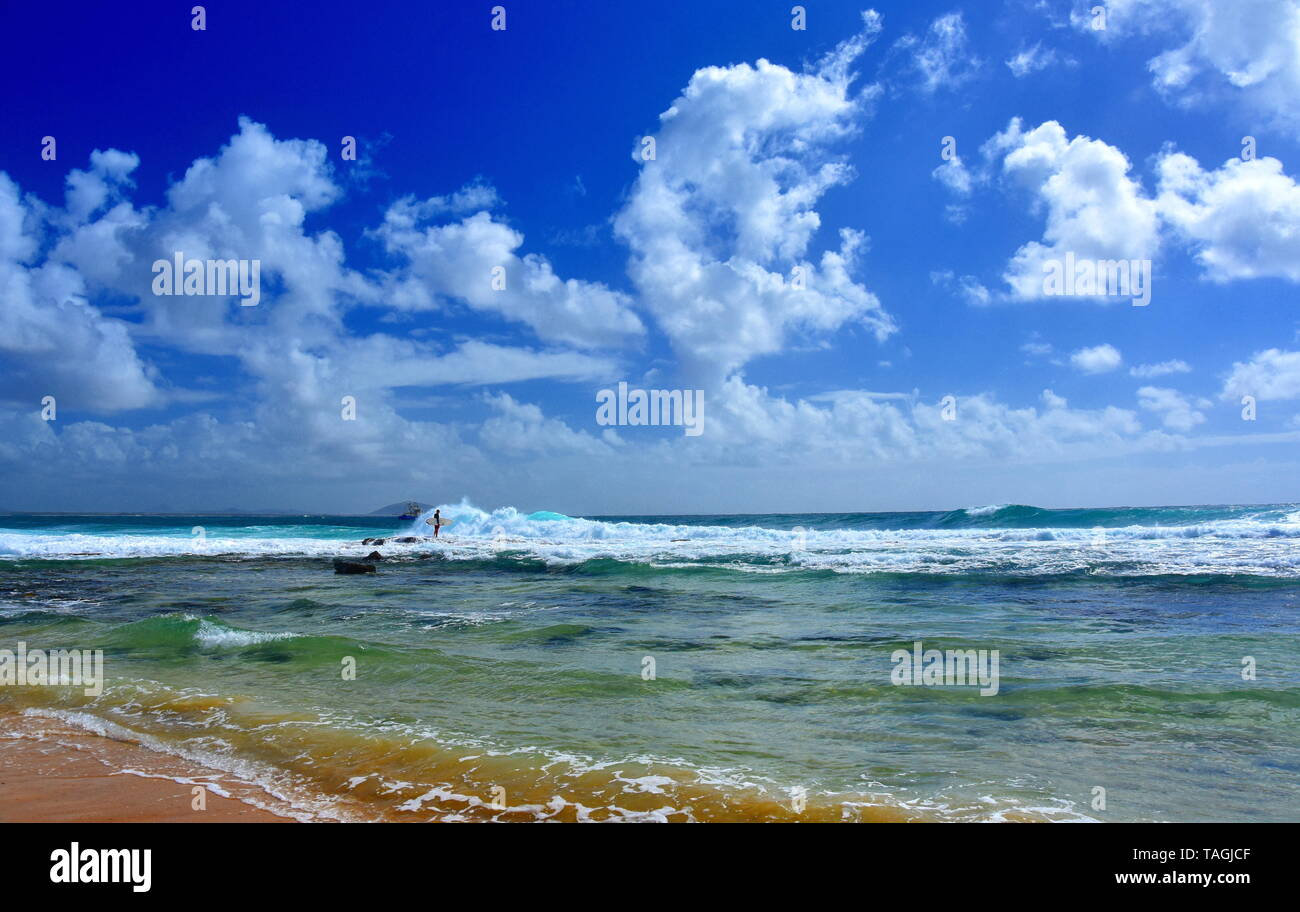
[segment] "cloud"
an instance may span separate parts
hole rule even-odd
[[[22,199],[16,184],[0,174],[0,367],[5,376],[3,401],[23,410],[0,414],[0,456],[12,478],[20,475],[48,496],[68,486],[85,485],[112,499],[115,491],[183,490],[216,508],[238,501],[239,478],[271,493],[327,484],[364,470],[368,477],[399,479],[446,474],[468,478],[490,478],[485,458],[472,441],[480,428],[402,418],[397,391],[438,386],[481,386],[540,380],[602,383],[625,372],[616,359],[565,348],[625,343],[643,331],[625,296],[597,284],[561,279],[541,256],[521,252],[522,236],[477,207],[500,205],[495,190],[481,182],[428,200],[400,199],[371,234],[392,245],[395,267],[367,274],[348,267],[342,240],[331,230],[308,231],[306,218],[343,198],[323,145],[311,140],[277,140],[264,126],[242,117],[238,130],[216,155],[197,159],[167,191],[165,205],[136,209],[129,200],[138,157],[113,150],[94,152],[88,169],[71,171],[63,208]],[[492,343],[478,338],[438,344],[349,328],[344,317],[361,306],[393,313],[475,304],[535,333],[542,345]],[[233,299],[201,296],[168,299],[151,294],[152,261],[179,251],[189,258],[261,259],[264,288],[260,306],[242,309]],[[141,341],[172,365],[190,352],[219,358],[221,384],[193,390],[176,390],[136,350]],[[171,401],[205,409],[160,424],[132,427],[65,419],[80,412],[109,413],[165,405]],[[506,265],[509,291],[489,298],[468,287],[458,299],[456,268],[484,270],[488,262]],[[61,420],[47,423],[36,418],[42,395],[56,395]],[[108,319],[90,301],[106,295],[133,320]],[[504,429],[498,421],[485,441],[499,440]],[[355,414],[344,418],[344,403],[353,403]]]
[[[853,67],[880,28],[870,13],[861,32],[801,73],[766,61],[697,70],[658,124],[656,158],[643,163],[614,227],[629,251],[630,290],[561,274],[502,213],[503,201],[485,180],[427,198],[398,195],[359,244],[385,259],[366,269],[325,220],[354,182],[338,175],[324,144],[279,137],[247,118],[217,153],[194,162],[156,207],[131,202],[139,159],[119,150],[96,151],[86,169],[72,172],[62,207],[25,199],[6,176],[0,179],[0,358],[14,410],[0,408],[0,460],[14,491],[45,493],[84,486],[137,510],[141,491],[184,490],[212,506],[283,494],[286,506],[379,484],[399,487],[377,502],[410,496],[407,486],[450,485],[497,500],[526,489],[542,500],[617,478],[689,478],[705,496],[719,487],[710,467],[774,467],[806,478],[836,466],[860,476],[862,465],[984,464],[1067,461],[1181,445],[1204,407],[1171,390],[1143,386],[1136,408],[1076,409],[1050,389],[1022,407],[987,392],[958,392],[955,421],[939,405],[947,390],[886,394],[850,388],[789,399],[745,380],[749,361],[849,329],[886,339],[898,326],[859,274],[869,242],[858,226],[823,226],[821,197],[856,177],[836,145],[859,132],[879,89],[854,83]],[[1040,254],[1160,247],[1160,225],[1226,277],[1288,273],[1285,233],[1291,202],[1280,165],[1203,172],[1168,152],[1158,199],[1145,195],[1120,150],[1048,122],[1026,133],[1016,120],[988,146],[1007,185],[1022,188],[1047,224],[1041,241],[1021,248],[1019,277]],[[653,320],[678,359],[653,362],[706,380],[709,420],[701,439],[597,429],[589,390],[637,370],[624,359],[657,340],[645,328]],[[242,309],[233,299],[160,299],[149,293],[150,262],[178,250],[190,257],[261,258],[266,289],[261,306]],[[911,45],[926,91],[962,84],[974,71],[960,14],[952,14]],[[48,391],[70,396],[77,408],[104,414],[182,401],[197,410],[179,417],[42,422],[32,395]],[[1237,366],[1225,383],[1294,391],[1287,354],[1273,349]],[[208,369],[207,357],[220,364],[200,390],[175,390],[165,375],[182,359]],[[1274,224],[1249,235],[1233,221],[1254,194],[1267,194]],[[933,175],[963,198],[987,172],[958,160]],[[995,298],[976,277],[945,272],[933,279],[971,304]],[[1115,370],[1123,360],[1111,345],[1076,351],[1071,361],[1083,371]],[[546,401],[501,385],[541,380],[565,384]],[[492,339],[456,336],[442,317],[465,317]],[[487,387],[476,395],[431,397],[430,387]],[[1133,368],[1135,377],[1175,372],[1167,363]],[[406,338],[387,334],[385,318],[415,327]],[[410,409],[437,409],[437,421],[410,421]],[[1050,357],[1052,346],[1031,338],[1025,352]],[[491,289],[493,266],[505,267],[506,289]],[[356,405],[355,421],[339,414],[345,396]]]
[[[552,454],[575,453],[591,456],[610,456],[611,450],[607,443],[586,432],[573,430],[561,420],[545,417],[540,406],[519,402],[506,393],[497,395],[487,395],[484,400],[498,413],[484,422],[480,431],[480,438],[489,449],[514,453]]]
[[[1076,66],[1077,62],[1067,57],[1060,57],[1054,48],[1044,49],[1040,41],[1022,50],[1004,62],[1016,78],[1022,78],[1055,65]]]
[[[1084,9],[1094,4],[1080,0],[1074,19],[1077,26],[1102,41],[1113,43],[1136,36],[1164,37],[1180,43],[1147,61],[1154,88],[1170,101],[1185,107],[1199,106],[1211,101],[1243,105],[1249,110],[1269,118],[1269,122],[1300,132],[1300,4],[1293,0],[1237,0],[1231,4],[1210,0],[1111,0],[1106,5],[1106,29],[1093,30]]]
[[[919,88],[926,94],[932,94],[941,89],[956,89],[973,78],[982,66],[982,61],[971,52],[962,12],[956,11],[936,18],[923,36],[908,35],[896,42],[895,49],[908,53],[911,67],[917,75]]]
[[[91,167],[86,171],[75,169],[70,172],[66,180],[65,206],[68,223],[74,225],[81,224],[91,215],[107,205],[120,199],[123,190],[134,185],[129,175],[140,165],[138,156],[112,149],[106,150],[93,150],[90,157]]]
[[[866,14],[863,31],[831,52],[818,66],[800,74],[769,62],[697,69],[680,97],[661,116],[653,160],[639,161],[641,170],[626,204],[614,220],[615,234],[632,249],[628,270],[645,306],[654,316],[690,375],[720,378],[758,355],[778,352],[791,332],[827,333],[854,321],[882,340],[897,328],[877,297],[851,277],[867,242],[861,231],[841,228],[839,248],[811,254],[809,246],[822,221],[814,206],[826,191],[851,179],[851,169],[826,149],[855,130],[874,89],[850,95],[851,65],[880,28],[877,16]]]
[[[992,294],[976,277],[969,275],[958,277],[950,270],[943,270],[930,273],[931,282],[938,286],[953,289],[968,305],[979,306],[987,304],[992,300]]]
[[[1156,203],[1144,195],[1139,184],[1129,176],[1130,162],[1118,148],[1082,135],[1068,138],[1065,129],[1055,121],[1046,122],[1026,132],[1019,118],[1013,118],[1007,128],[987,142],[983,149],[986,159],[1001,158],[1001,172],[1012,184],[1029,191],[1034,210],[1044,212],[1047,220],[1042,242],[1027,242],[1015,254],[1002,275],[1014,298],[1029,300],[1044,298],[1045,267],[1052,261],[1062,262],[1069,252],[1080,260],[1152,259],[1160,248],[1159,221]]]
[[[1152,364],[1143,364],[1130,368],[1129,373],[1132,377],[1145,378],[1153,378],[1166,375],[1190,372],[1192,368],[1184,361],[1175,359]]]
[[[1158,160],[1161,212],[1175,230],[1194,250],[1209,279],[1220,282],[1243,278],[1278,277],[1300,282],[1300,185],[1282,171],[1281,161],[1268,157],[1250,160],[1230,159],[1220,168],[1208,173],[1189,155],[1169,151]]]
[[[342,240],[333,230],[307,231],[307,218],[341,200],[343,191],[333,180],[325,146],[313,140],[278,140],[261,124],[240,117],[238,130],[215,156],[197,159],[167,191],[165,206],[131,211],[124,202],[60,240],[52,254],[122,299],[135,302],[140,320],[131,330],[137,338],[195,353],[242,357],[250,345],[273,345],[287,335],[302,345],[329,343],[342,332],[342,313],[359,301],[378,301],[380,287],[346,265]],[[156,297],[151,290],[153,261],[172,258],[178,251],[188,259],[259,259],[264,295],[256,308],[241,308],[233,296]]]
[[[1179,432],[1187,432],[1206,420],[1204,415],[1193,408],[1191,403],[1182,395],[1173,389],[1144,386],[1138,390],[1140,408],[1157,413],[1166,427]]]
[[[1300,352],[1285,351],[1274,348],[1256,353],[1249,361],[1235,363],[1226,378],[1221,396],[1226,399],[1235,399],[1246,394],[1260,400],[1287,400],[1300,398]]]
[[[418,204],[411,203],[411,198],[407,198],[407,205],[411,206],[417,218],[428,218],[435,215],[448,214],[458,216],[494,209],[502,204],[495,188],[480,179],[463,187],[449,195],[431,197]]]
[[[38,238],[33,232],[40,228],[41,214],[24,206],[15,183],[0,173],[0,326],[0,367],[5,379],[0,399],[39,410],[42,397],[54,395],[59,408],[70,411],[108,413],[160,405],[165,400],[154,371],[138,354],[125,322],[106,317],[88,301],[87,281],[79,272],[53,258],[41,258]],[[120,183],[135,164],[127,159],[98,153],[89,172],[77,172],[69,179],[69,221],[75,224],[110,201],[114,183]],[[108,260],[117,256],[112,231],[100,236]]]
[[[616,363],[610,359],[569,351],[535,351],[524,347],[501,345],[466,339],[450,351],[439,352],[429,346],[380,334],[375,334],[339,344],[336,356],[347,361],[358,378],[372,376],[377,379],[364,383],[364,388],[382,389],[409,386],[423,387],[445,385],[477,386],[543,379],[570,382],[607,379],[620,373]]]
[[[968,196],[972,189],[972,177],[959,156],[955,156],[934,169],[932,176],[946,186],[950,191],[959,196]]]
[[[1073,352],[1070,357],[1070,363],[1076,369],[1087,374],[1097,374],[1109,372],[1118,368],[1122,362],[1122,357],[1119,351],[1111,345],[1106,343],[1095,346],[1082,348]]]
[[[1070,137],[1059,123],[1050,120],[1026,132],[1019,118],[1013,118],[1006,129],[983,145],[984,159],[999,164],[1009,185],[1029,191],[1030,210],[1045,215],[1044,239],[1021,245],[1002,274],[1012,299],[1037,300],[1046,297],[1044,277],[1052,264],[1061,264],[1070,253],[1079,261],[1155,260],[1167,243],[1176,242],[1193,251],[1205,278],[1216,282],[1271,277],[1300,282],[1300,184],[1284,173],[1277,158],[1231,159],[1214,171],[1205,171],[1193,157],[1166,147],[1155,160],[1158,192],[1153,198],[1130,173],[1130,161],[1117,147],[1085,136]]]
[[[1050,389],[1044,389],[1040,395],[1040,398],[1046,408],[1050,410],[1057,409],[1064,409],[1069,405],[1066,399],[1056,394]]]
[[[1069,408],[1064,399],[1044,390],[1043,409],[1012,407],[985,393],[956,397],[954,420],[946,420],[939,396],[928,402],[916,396],[902,400],[862,391],[838,391],[825,407],[807,399],[791,400],[770,395],[768,390],[732,377],[710,401],[708,431],[695,442],[705,448],[699,457],[728,463],[754,464],[766,462],[884,465],[907,461],[1054,461],[1071,452],[1101,454],[1109,448],[1143,446],[1141,425],[1133,411],[1111,407],[1093,410]]]
[[[373,232],[390,252],[404,261],[393,283],[400,292],[391,299],[398,306],[412,310],[434,309],[447,299],[527,325],[543,340],[585,347],[616,347],[643,334],[644,328],[632,309],[629,297],[598,283],[560,278],[546,258],[534,253],[518,255],[525,237],[484,210],[452,223],[429,225],[424,222],[442,209],[407,198],[394,204],[386,211],[383,225]]]
[[[543,505],[573,498],[594,475],[643,486],[672,477],[689,486],[687,502],[707,503],[718,479],[700,467],[723,466],[729,479],[744,469],[806,473],[924,465],[972,467],[1060,463],[1166,449],[1184,441],[1166,431],[1145,431],[1135,411],[1114,407],[1078,410],[1050,390],[1043,390],[1040,407],[1013,407],[986,393],[957,396],[954,420],[947,420],[939,398],[845,390],[806,399],[786,399],[733,375],[709,394],[706,434],[689,440],[678,435],[598,432],[589,393],[575,400],[592,419],[571,424],[507,393],[488,393],[479,400],[492,412],[482,422],[463,424],[403,421],[380,399],[358,395],[356,422],[340,422],[336,408],[323,409],[329,395],[297,401],[269,399],[244,421],[220,421],[202,414],[137,431],[84,421],[56,429],[30,415],[0,412],[0,461],[21,466],[26,490],[40,491],[98,478],[101,497],[110,496],[104,485],[128,475],[135,483],[153,484],[178,477],[187,478],[186,497],[213,504],[238,502],[252,491],[293,504],[295,496],[320,499],[323,485],[335,485],[337,494],[373,489],[380,480],[394,489],[452,487],[456,492],[511,502],[527,491]],[[314,379],[294,386],[329,388],[335,364],[296,356],[282,368]],[[258,454],[258,472],[248,472],[247,453]],[[677,497],[675,485],[664,485],[663,492]],[[138,491],[128,502],[140,507]]]

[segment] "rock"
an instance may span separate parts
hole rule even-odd
[[[393,541],[397,543],[401,543],[405,544],[418,542],[420,540],[418,538],[411,536],[402,537],[396,538]]]
[[[336,574],[351,574],[374,573],[376,570],[374,563],[359,562],[340,559],[334,559],[333,563]]]
[[[384,559],[381,553],[377,551],[373,551],[363,559],[363,561],[372,562],[382,561]]]
[[[386,543],[384,538],[364,538],[361,543],[364,545],[371,545],[380,546]]]

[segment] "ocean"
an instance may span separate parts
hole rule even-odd
[[[211,787],[303,820],[970,821],[1285,821],[1300,815],[1300,504],[1056,510],[1005,504],[941,512],[582,518],[458,504],[441,506],[455,521],[435,543],[424,520],[334,516],[0,515],[0,648],[103,650],[105,683],[98,696],[72,686],[0,686],[0,716],[38,730],[42,720],[140,744],[222,773]],[[929,650],[996,657],[996,692],[967,680],[897,678],[905,656]],[[332,558],[359,559],[375,549],[384,556],[373,575],[335,575]]]

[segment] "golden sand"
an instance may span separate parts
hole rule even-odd
[[[0,822],[294,822],[290,818],[214,792],[212,786],[235,793],[223,787],[223,773],[194,766],[135,744],[88,733],[49,719],[34,720],[16,715],[0,716]],[[203,788],[202,809],[196,809],[195,787]]]

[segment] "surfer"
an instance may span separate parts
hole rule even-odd
[[[435,538],[439,538],[439,532],[441,524],[440,508],[436,508],[433,518],[433,525]]]

